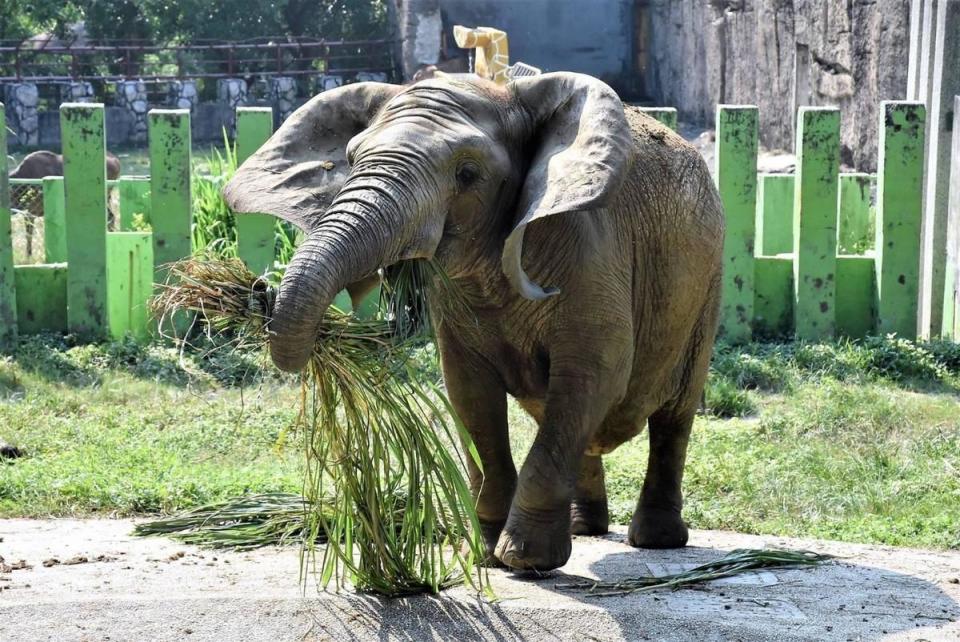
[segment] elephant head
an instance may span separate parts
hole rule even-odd
[[[524,297],[537,300],[557,291],[531,282],[521,265],[524,229],[535,220],[559,213],[601,209],[618,190],[632,160],[631,136],[619,97],[599,80],[578,74],[559,73],[518,80],[503,88],[484,81],[440,77],[405,87],[378,83],[357,83],[319,94],[294,113],[238,171],[223,192],[235,211],[269,213],[298,225],[306,234],[282,280],[271,325],[271,356],[279,368],[295,372],[306,365],[325,309],[340,289],[402,259],[436,257],[453,277],[481,260],[499,262],[511,286]]]

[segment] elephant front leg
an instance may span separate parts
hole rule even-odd
[[[577,488],[577,479],[590,433],[600,422],[600,408],[606,408],[592,379],[552,376],[546,402],[545,418],[520,473],[517,488],[506,524],[497,544],[496,555],[504,564],[515,569],[549,570],[564,565],[571,554],[571,504]]]
[[[474,498],[487,556],[484,564],[499,565],[493,553],[501,531],[507,519],[516,484],[517,476],[510,449],[507,414],[506,391],[500,378],[487,364],[440,333],[438,337],[444,377],[450,401],[471,438],[480,457],[483,471],[478,468],[472,458],[466,457],[470,486]]]

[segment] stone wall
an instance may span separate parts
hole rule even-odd
[[[90,82],[77,82],[61,85],[56,92],[60,102],[106,102],[105,119],[107,143],[109,147],[145,144],[148,138],[147,115],[152,108],[174,108],[190,110],[192,140],[196,142],[222,142],[224,128],[231,137],[234,132],[236,107],[243,106],[273,107],[276,127],[312,95],[338,87],[346,83],[370,81],[388,82],[388,74],[383,72],[359,72],[348,75],[322,74],[297,81],[288,77],[270,78],[265,96],[256,98],[244,78],[219,79],[216,84],[217,100],[201,101],[197,81],[188,79],[169,82],[158,101],[155,91],[152,98],[143,80],[116,81],[112,95],[98,95]],[[40,101],[37,84],[24,82],[0,85],[0,100],[4,105],[9,128],[8,143],[11,149],[21,150],[37,148],[59,150],[61,140],[59,114],[57,100]]]
[[[833,105],[843,110],[841,162],[858,169],[873,170],[876,164],[877,112],[880,100],[905,98],[909,41],[909,0],[647,0],[648,25],[643,48],[649,57],[645,75],[647,93],[660,104],[677,106],[682,120],[712,125],[716,103],[745,103],[759,105],[761,144],[774,149],[792,150],[796,107],[803,105]]]

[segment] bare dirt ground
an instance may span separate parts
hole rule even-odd
[[[641,551],[625,545],[623,528],[603,538],[576,538],[571,561],[561,570],[538,578],[495,571],[490,574],[499,601],[492,604],[463,587],[437,597],[385,600],[350,593],[319,593],[312,577],[303,586],[299,580],[299,550],[291,548],[235,553],[197,549],[165,539],[131,538],[131,520],[0,520],[0,554],[5,558],[0,574],[0,640],[391,640],[398,639],[567,640],[960,640],[960,552],[939,552],[701,531],[693,532],[690,547],[672,551]],[[661,590],[615,598],[595,598],[558,589],[567,574],[613,578],[674,572],[717,558],[730,549],[765,545],[809,549],[840,556],[836,562],[810,569],[757,572],[675,592]]]

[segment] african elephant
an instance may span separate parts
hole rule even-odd
[[[27,179],[41,179],[48,176],[63,176],[63,156],[50,151],[40,150],[28,154],[10,174],[10,178]],[[43,207],[42,192],[38,189],[28,188],[24,190],[17,190],[11,203],[13,207],[27,212],[34,217],[39,217],[43,215]],[[108,180],[114,180],[119,177],[121,170],[120,160],[114,155],[108,152],[106,156],[106,175]],[[27,237],[27,254],[32,256],[33,220],[29,216],[25,220],[25,229]]]
[[[268,212],[302,227],[306,234],[282,280],[271,325],[270,353],[277,367],[298,372],[307,362],[325,309],[339,290],[398,260],[434,258],[458,290],[455,297],[437,290],[429,302],[449,397],[481,455],[483,473],[471,464],[469,474],[490,559],[516,569],[548,570],[565,564],[571,552],[571,535],[607,532],[608,512],[601,457],[649,426],[650,455],[644,483],[629,529],[629,543],[642,547],[681,547],[689,535],[681,516],[681,482],[688,439],[706,377],[718,316],[724,219],[716,189],[700,154],[666,127],[622,103],[614,91],[597,79],[574,73],[551,73],[498,86],[485,81],[441,76],[406,87],[374,83],[353,84],[318,95],[291,116],[265,145],[243,164],[223,193],[237,212]],[[509,450],[506,395],[510,394],[540,426],[518,475]]]

